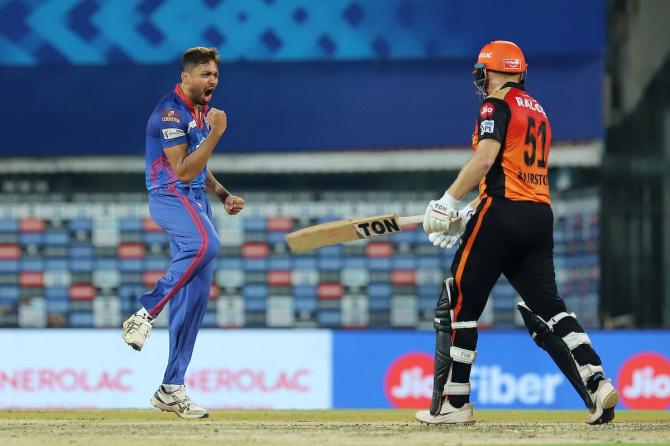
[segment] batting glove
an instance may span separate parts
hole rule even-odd
[[[425,212],[423,223],[423,228],[426,233],[443,232],[448,230],[452,222],[452,219],[458,218],[458,212],[456,208],[459,202],[446,191],[442,198],[430,201]]]
[[[459,239],[460,239],[460,235],[451,235],[446,232],[436,232],[429,234],[429,239],[434,246],[439,248],[446,249],[452,248]]]
[[[444,249],[449,249],[455,246],[458,241],[461,237],[467,224],[471,218],[475,211],[473,208],[468,205],[458,212],[458,217],[452,220],[451,224],[448,230],[444,232],[436,232],[429,234],[429,239],[434,246]]]
[[[470,205],[465,206],[465,207],[458,211],[458,218],[453,221],[448,231],[449,235],[457,235],[459,238],[465,230],[467,224],[470,220],[473,215],[474,215],[475,211]]]

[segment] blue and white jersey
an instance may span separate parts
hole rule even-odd
[[[173,91],[164,96],[159,102],[153,111],[148,121],[146,133],[146,168],[145,173],[147,190],[150,190],[172,184],[194,188],[205,188],[205,182],[207,174],[207,166],[190,182],[185,184],[178,180],[167,159],[164,149],[187,143],[189,155],[200,146],[209,133],[210,129],[205,117],[207,112],[207,105],[202,106],[200,110],[191,103],[177,84]]]

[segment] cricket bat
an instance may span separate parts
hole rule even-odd
[[[286,235],[286,240],[291,252],[298,253],[336,244],[401,232],[403,227],[423,223],[424,215],[401,217],[391,214],[340,220],[307,227],[290,233]]]

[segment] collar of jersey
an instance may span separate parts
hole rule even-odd
[[[175,86],[174,90],[176,94],[186,106],[189,110],[191,114],[194,118],[198,126],[202,128],[204,124],[204,117],[206,114],[208,107],[206,104],[202,106],[201,114],[199,115],[196,108],[184,93],[178,83]]]
[[[524,85],[519,83],[513,82],[506,82],[501,89],[503,88],[510,87],[518,89],[525,91]]]

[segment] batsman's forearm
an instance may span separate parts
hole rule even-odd
[[[487,160],[475,154],[470,159],[463,168],[462,168],[454,182],[448,190],[451,195],[458,200],[460,200],[470,191],[479,184],[482,179],[487,174],[491,167],[491,163]]]
[[[191,181],[198,176],[198,175],[207,164],[220,138],[220,135],[217,135],[211,132],[197,149],[184,158],[177,173],[178,178],[182,181],[190,182]]]

